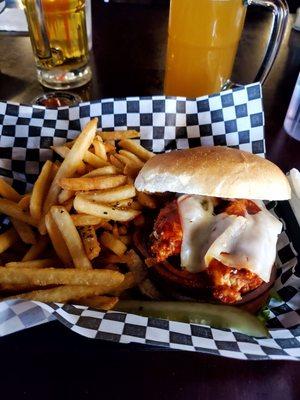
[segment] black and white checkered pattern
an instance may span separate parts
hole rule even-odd
[[[15,187],[22,191],[27,190],[27,183],[32,184],[43,163],[53,156],[49,146],[62,144],[68,139],[73,139],[87,122],[93,117],[99,117],[99,127],[106,130],[138,129],[141,133],[141,144],[154,152],[206,145],[225,145],[235,147],[258,154],[263,155],[265,150],[263,125],[264,125],[260,84],[253,84],[248,86],[225,91],[220,94],[206,96],[193,100],[181,98],[159,96],[138,98],[108,99],[84,103],[74,107],[63,107],[59,109],[46,109],[40,106],[30,106],[0,102],[0,175],[13,179]]]
[[[50,110],[42,107],[5,103],[0,103],[0,174],[13,181],[15,187],[23,191],[34,181],[44,161],[53,156],[48,146],[62,144],[67,139],[73,139],[88,120],[96,115],[99,119],[99,127],[106,130],[138,129],[141,133],[141,143],[146,147],[156,152],[205,145],[228,145],[249,151],[263,156],[265,148],[263,127],[264,123],[261,96],[261,88],[258,83],[193,100],[160,96],[139,98],[109,99],[81,104],[75,107],[64,107],[57,110]],[[101,312],[92,310],[82,306],[38,303],[18,301],[0,303],[0,336],[56,318],[74,331],[88,337],[115,341],[125,343],[134,342],[164,346],[170,348],[204,352],[240,359],[300,359],[300,303],[299,284],[300,272],[297,257],[300,233],[298,224],[287,226],[294,216],[288,204],[270,202],[268,208],[282,219],[285,228],[279,238],[277,262],[279,274],[275,287],[282,300],[273,300],[270,306],[270,339],[256,339],[228,330],[222,330],[203,326],[149,318],[117,312]]]

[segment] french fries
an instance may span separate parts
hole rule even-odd
[[[0,292],[19,298],[47,302],[76,302],[96,309],[105,310],[113,308],[124,291],[135,286],[147,288],[147,269],[139,257],[132,249],[132,229],[145,223],[143,209],[157,207],[155,198],[151,195],[137,193],[132,180],[152,154],[131,139],[140,137],[139,132],[133,131],[96,132],[98,119],[93,119],[84,128],[77,138],[63,145],[51,147],[64,160],[45,163],[31,193],[21,196],[7,182],[0,178],[0,212],[8,216],[14,226],[0,236],[0,249],[2,264],[0,268]],[[13,257],[13,245],[16,244],[16,258]]]
[[[49,258],[51,259],[38,259],[30,261],[12,262],[7,263],[6,262],[5,267],[10,268],[34,268],[32,269],[39,268],[47,268],[54,267],[56,263],[57,265],[57,260],[53,259]]]
[[[154,154],[144,148],[136,142],[131,140],[125,139],[124,140],[120,140],[119,145],[122,148],[129,151],[134,154],[139,158],[146,161],[154,156]]]
[[[120,210],[113,207],[108,206],[104,204],[97,203],[91,200],[87,199],[81,195],[76,196],[73,204],[76,211],[80,213],[84,213],[92,215],[101,217],[101,218],[105,219],[124,222],[125,221],[129,221],[133,219],[141,213],[141,211],[130,209]]]
[[[57,255],[64,265],[68,266],[72,263],[72,259],[70,253],[62,235],[55,222],[50,212],[46,214],[45,219],[46,228],[54,249]]]
[[[102,167],[108,165],[109,165],[106,161],[89,151],[85,151],[87,152],[84,154],[83,160],[87,163],[96,168]]]
[[[92,177],[105,175],[109,175],[118,174],[119,170],[112,165],[107,165],[109,166],[106,166],[95,169],[88,173],[82,176],[83,177]]]
[[[44,165],[38,178],[33,187],[33,188],[30,200],[30,213],[33,219],[37,221],[41,220],[42,214],[42,205],[46,195],[51,182],[53,165],[52,162],[48,160]]]
[[[92,267],[90,261],[87,256],[84,249],[82,241],[69,213],[64,207],[60,206],[51,206],[50,213],[60,232],[68,249],[73,261],[75,267],[79,269],[91,269]]]
[[[116,140],[129,139],[136,138],[140,137],[140,133],[135,130],[128,130],[126,131],[115,131],[109,132],[97,131],[97,135],[99,135],[102,139],[106,141],[109,140]]]
[[[18,239],[18,235],[15,229],[13,228],[11,228],[4,232],[5,233],[0,234],[0,253],[2,253],[12,246],[17,240]]]
[[[28,251],[27,251],[22,259],[23,263],[25,261],[31,261],[37,259],[38,259],[38,257],[42,255],[42,254],[46,248],[49,242],[49,238],[46,236],[40,236],[36,241],[36,243],[32,245]]]
[[[119,256],[123,255],[126,251],[127,250],[127,246],[113,235],[108,232],[103,232],[100,237],[100,240],[103,245],[114,253]]]
[[[105,221],[101,218],[96,216],[85,214],[72,214],[71,217],[75,226],[77,227],[86,226],[101,225],[99,226],[100,228],[103,221]]]
[[[89,260],[93,260],[95,258],[99,255],[101,249],[98,241],[97,238],[95,230],[93,226],[84,226],[79,229],[80,234],[86,254]]]
[[[51,149],[56,153],[63,158],[64,158],[69,154],[70,150],[67,145],[63,146],[51,146]],[[80,175],[85,173],[86,169],[86,167],[83,161],[82,161],[78,163],[77,169],[77,173],[80,174]]]
[[[18,298],[22,299],[38,301],[46,303],[49,302],[54,302],[63,303],[73,301],[82,304],[79,300],[83,298],[85,299],[91,296],[98,296],[102,294],[107,293],[108,289],[107,286],[77,286],[67,285],[49,289],[36,290],[16,296],[11,296],[10,299]],[[103,305],[107,304],[107,307],[111,304],[106,300]],[[95,304],[95,300],[92,300],[91,307]],[[89,306],[89,300],[85,305]],[[112,300],[110,301],[116,304],[116,301]],[[108,308],[103,308],[104,309],[110,309]]]
[[[78,304],[90,307],[94,309],[101,310],[109,310],[115,307],[115,306],[118,302],[118,297],[100,296],[92,296],[90,297],[85,298],[81,298],[75,302],[79,303]]]
[[[136,192],[134,185],[130,184],[122,186],[121,186],[114,188],[98,191],[91,191],[87,193],[81,193],[85,198],[90,200],[93,201],[107,203],[112,203],[120,201],[127,199],[129,199],[135,196]]]
[[[20,201],[22,196],[13,189],[4,179],[0,178],[0,196],[9,200],[16,202]]]
[[[66,178],[71,177],[75,173],[83,159],[85,153],[93,142],[95,136],[98,120],[99,119],[95,118],[86,125],[62,163],[54,179],[51,184],[50,188],[44,203],[43,210],[44,216],[50,209],[50,207],[56,203],[58,195],[61,189],[59,183],[62,178]],[[44,235],[46,232],[43,221],[40,225],[40,232]]]
[[[61,204],[62,204],[69,200],[73,197],[75,196],[75,192],[71,190],[64,189],[59,193],[58,198],[58,203]]]
[[[62,178],[59,183],[62,188],[68,190],[79,191],[81,190],[86,191],[98,189],[106,189],[116,187],[121,185],[126,182],[126,176],[122,175],[108,175],[106,176],[85,177],[75,178]]]
[[[132,163],[138,167],[142,168],[144,164],[144,162],[139,159],[135,154],[127,150],[122,150],[122,148],[119,152],[120,155],[127,158],[127,159],[131,160]]]
[[[105,161],[107,161],[107,156],[106,152],[105,147],[101,138],[101,137],[97,135],[94,140],[93,143],[93,144],[95,155],[99,157]]]
[[[10,218],[13,225],[20,237],[23,242],[29,244],[35,244],[36,242],[36,238],[35,234],[30,226],[25,223],[14,218]],[[25,196],[18,203],[20,207],[23,211],[27,208],[29,204],[31,199],[30,196]]]
[[[119,272],[103,269],[98,269],[85,271],[80,269],[50,268],[41,269],[23,268],[13,268],[0,267],[0,280],[1,284],[25,284],[38,286],[59,285],[78,285],[99,286],[108,292],[113,289],[117,288],[124,281],[124,275]]]
[[[114,296],[120,296],[124,291],[132,288],[136,286],[136,283],[134,275],[132,272],[128,272],[124,275],[124,279],[122,283],[115,289],[114,289],[108,293]]]
[[[27,224],[34,226],[36,226],[36,222],[33,219],[29,214],[24,212],[19,204],[14,202],[13,201],[2,198],[0,198],[0,212],[19,221],[25,222]]]

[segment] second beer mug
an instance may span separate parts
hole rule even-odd
[[[86,0],[22,0],[27,18],[30,37],[36,62],[38,78],[41,83],[47,87],[57,89],[65,89],[78,87],[88,82],[91,78],[91,72],[88,62],[88,49],[85,8],[86,4]]]
[[[168,40],[164,89],[166,95],[194,97],[220,91],[230,85],[230,79],[238,45],[243,28],[246,13],[247,5],[254,4],[269,8],[274,13],[274,21],[270,39],[264,60],[255,80],[263,82],[268,74],[276,56],[282,39],[288,15],[288,6],[284,0],[171,0],[170,5]]]

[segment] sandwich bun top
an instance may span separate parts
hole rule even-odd
[[[283,172],[272,162],[253,154],[236,149],[220,146],[214,147],[199,147],[191,149],[181,150],[156,155],[145,163],[135,181],[136,190],[154,193],[172,192],[195,195],[202,195],[225,198],[238,198],[264,200],[286,200],[291,198],[291,190],[287,179]]]

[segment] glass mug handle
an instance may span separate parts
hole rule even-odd
[[[6,0],[0,0],[0,15],[1,13],[5,8],[6,4]]]
[[[272,11],[273,15],[273,24],[271,32],[270,37],[264,57],[260,67],[255,77],[254,82],[259,82],[263,84],[271,70],[273,64],[278,53],[283,38],[287,23],[289,10],[287,5],[286,0],[242,0],[246,6],[254,5],[261,6],[268,9]],[[223,85],[222,90],[229,89],[240,85],[229,80]]]
[[[266,52],[261,65],[255,78],[255,82],[260,81],[262,85],[269,74],[278,52],[283,39],[284,33],[287,25],[289,10],[286,0],[250,0],[249,3],[251,5],[257,5],[262,7],[267,8],[272,11],[273,15],[273,24],[271,33],[269,41]]]

